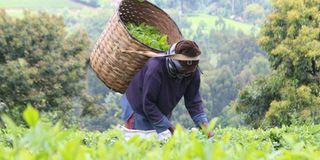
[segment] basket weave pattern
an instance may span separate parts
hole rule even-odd
[[[97,41],[90,56],[90,61],[92,69],[94,70],[100,80],[111,89],[117,92],[124,93],[134,75],[139,71],[149,58],[140,53],[144,51],[152,51],[158,53],[162,52],[143,44],[135,38],[129,33],[125,24],[129,22],[139,24],[143,22],[147,24],[155,27],[163,34],[168,35],[168,43],[172,44],[177,42],[183,38],[179,29],[173,20],[163,11],[147,1],[141,2],[137,0],[123,0],[120,5],[116,14],[111,19],[106,26],[106,27]],[[127,51],[138,51],[136,52],[125,52]]]

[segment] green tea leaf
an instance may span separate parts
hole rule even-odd
[[[24,119],[30,127],[31,127],[35,126],[39,119],[39,112],[33,107],[29,104],[28,104],[27,108],[23,113],[23,117]]]
[[[215,118],[210,121],[207,129],[208,131],[212,131],[214,128],[218,119],[219,118]]]
[[[128,23],[127,26],[129,33],[139,40],[141,42],[151,47],[152,48],[164,51],[168,50],[170,46],[167,41],[168,37],[167,35],[163,35],[159,30],[152,26],[148,25],[144,23],[137,25],[133,23]]]
[[[16,125],[12,119],[6,115],[2,115],[1,118],[4,123],[5,123],[6,127],[12,130],[14,130],[18,127]]]

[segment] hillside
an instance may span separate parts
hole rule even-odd
[[[80,9],[87,6],[71,1],[72,0],[0,0],[0,8],[21,9],[60,9],[64,8],[75,9]]]
[[[192,25],[191,25],[193,30],[196,30],[200,23],[206,24],[205,25],[205,33],[209,33],[211,28],[214,27],[219,27],[216,25],[216,21],[220,18],[218,16],[214,16],[206,14],[199,14],[197,15],[189,16],[187,17],[188,21],[190,21]],[[224,26],[228,28],[230,27],[235,29],[236,30],[241,30],[246,33],[248,34],[252,32],[251,30],[253,26],[253,25],[236,21],[230,19],[222,18],[226,26]]]
[[[0,8],[5,8],[8,12],[11,15],[17,17],[21,17],[23,12],[23,10],[27,9],[38,10],[45,10],[66,9],[79,9],[88,8],[88,6],[81,4],[75,2],[71,0],[9,0],[11,1],[5,0],[0,0]],[[187,16],[187,20],[192,23],[191,28],[195,31],[198,27],[200,23],[201,23],[205,24],[204,33],[208,34],[212,28],[213,27],[217,28],[216,22],[219,18],[220,17],[206,14],[197,14],[195,15],[191,15]],[[236,30],[241,30],[246,33],[248,34],[252,33],[251,28],[252,30],[253,25],[245,23],[235,21],[231,19],[222,18],[227,28],[233,28]]]

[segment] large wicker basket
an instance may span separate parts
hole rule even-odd
[[[147,1],[140,2],[139,0],[122,0],[116,13],[108,23],[105,29],[96,43],[90,57],[91,66],[97,75],[99,79],[103,81],[106,86],[117,92],[124,93],[134,75],[138,72],[147,61],[149,57],[143,54],[143,51],[152,51],[160,54],[161,51],[148,47],[150,46],[145,45],[139,41],[129,33],[125,24],[128,22],[139,24],[143,22],[155,27],[164,34],[168,35],[168,43],[172,44],[177,42],[183,38],[181,33],[175,22],[161,9]]]

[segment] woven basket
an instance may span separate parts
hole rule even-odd
[[[107,87],[117,92],[124,93],[133,77],[143,66],[149,58],[149,57],[143,54],[146,51],[152,51],[156,53],[164,52],[150,47],[142,43],[129,33],[125,24],[129,22],[139,24],[143,22],[147,24],[155,27],[163,34],[168,35],[168,43],[172,44],[177,42],[183,38],[182,34],[174,21],[161,9],[147,1],[141,2],[137,0],[122,0],[116,14],[111,19],[97,41],[91,54],[90,59],[91,66],[97,75],[99,79],[103,81]]]

